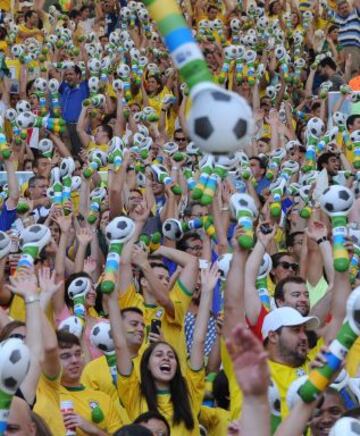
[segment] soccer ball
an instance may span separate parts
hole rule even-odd
[[[5,116],[8,121],[12,122],[16,120],[18,114],[17,113],[15,109],[11,108],[10,108],[5,112]]]
[[[17,102],[16,106],[16,110],[18,114],[26,112],[31,112],[31,106],[29,102],[25,100],[21,100]]]
[[[60,176],[63,177],[67,176],[71,176],[75,170],[75,163],[72,157],[68,156],[70,157],[63,158],[60,164]]]
[[[138,132],[134,134],[133,141],[133,146],[137,147],[142,148],[144,147],[147,141],[147,138],[142,134]]]
[[[307,375],[303,375],[295,380],[289,387],[286,397],[286,401],[289,409],[291,410],[301,398],[298,393],[299,390],[302,385],[306,382],[308,377]]]
[[[307,202],[311,194],[311,185],[305,185],[299,189],[299,194],[301,199],[305,202]]]
[[[54,147],[53,146],[53,141],[47,138],[44,138],[39,141],[38,146],[39,151],[43,154],[51,155],[52,152]]]
[[[80,189],[82,181],[80,176],[73,176],[71,180],[71,192],[78,191]]]
[[[229,253],[225,253],[227,254],[222,255],[217,259],[217,263],[219,271],[221,281],[225,281],[227,277],[230,267],[233,254]]]
[[[267,253],[265,251],[263,258],[261,262],[257,276],[258,278],[266,276],[269,274],[272,268],[272,261],[271,256]]]
[[[275,55],[277,59],[278,60],[282,60],[286,55],[286,50],[283,45],[279,45],[275,47]]]
[[[58,90],[60,85],[58,81],[59,80],[52,78],[54,79],[50,79],[48,83],[48,86],[50,93],[56,93]]]
[[[88,67],[91,73],[95,73],[96,74],[100,71],[101,67],[101,63],[99,59],[93,58],[88,61]]]
[[[22,129],[26,129],[31,127],[34,125],[35,121],[35,115],[31,112],[22,112],[24,113],[19,113],[19,114],[16,119],[16,122],[18,126]]]
[[[171,155],[178,151],[179,148],[177,143],[173,142],[167,142],[162,146],[163,150],[164,151],[170,155]]]
[[[124,148],[124,144],[122,138],[118,136],[113,136],[113,137],[108,143],[109,151],[108,149],[108,154],[110,154],[117,149],[123,150],[122,149]]]
[[[110,44],[117,45],[119,44],[120,40],[119,33],[116,31],[112,31],[109,36],[109,40]]]
[[[331,216],[335,216],[336,214],[343,215],[347,215],[352,207],[354,200],[354,196],[351,190],[343,186],[337,185],[332,185],[324,191],[319,200],[320,206],[325,213]]]
[[[0,259],[2,259],[9,254],[11,247],[11,240],[7,234],[5,232],[1,231],[0,232]]]
[[[236,58],[238,54],[237,46],[233,45],[228,45],[224,50],[224,54],[226,59],[236,59]]]
[[[87,294],[90,290],[92,285],[91,280],[87,277],[79,277],[72,280],[68,287],[68,295],[72,301],[75,297],[82,296],[86,296]]]
[[[268,87],[267,85],[265,92],[267,97],[271,99],[272,100],[276,97],[277,93],[275,86],[269,85]]]
[[[315,117],[313,117],[308,121],[307,126],[307,134],[310,135],[314,136],[318,138],[322,135],[323,135],[325,131],[325,127],[324,123],[321,118]]]
[[[187,144],[186,151],[187,155],[192,156],[198,156],[200,154],[200,150],[199,149],[195,144],[195,143],[191,141],[188,145]]]
[[[235,33],[239,32],[241,28],[241,21],[237,18],[232,18],[230,22],[230,27],[232,32]]]
[[[133,40],[131,39],[127,39],[129,40],[125,40],[123,46],[127,52],[128,51],[129,51],[135,47],[135,44]]]
[[[191,138],[202,151],[215,154],[224,154],[237,151],[242,148],[249,142],[249,138],[253,131],[253,118],[251,109],[245,99],[232,92],[226,91],[221,88],[214,85],[205,85],[197,91],[195,90],[202,85],[198,85],[192,92],[191,96],[193,103],[188,120],[188,125]]]
[[[92,344],[100,350],[105,353],[112,353],[115,349],[111,331],[111,326],[109,322],[102,321],[95,324],[91,330],[90,336],[90,340]]]
[[[250,211],[255,218],[258,214],[258,210],[255,203],[253,199],[250,195],[243,193],[236,193],[231,196],[229,206],[234,219],[237,219],[237,213],[242,209],[246,209]]]
[[[181,225],[180,221],[171,218],[164,221],[162,228],[162,232],[165,237],[169,239],[174,241],[178,241],[182,239],[184,235]]]
[[[341,417],[335,424],[331,429],[329,433],[329,436],[341,436],[345,435],[352,436],[360,435],[360,421],[354,418],[350,417]]]
[[[346,124],[346,118],[347,118],[345,114],[341,112],[337,111],[338,112],[334,112],[333,116],[333,120],[336,126],[345,126]]]
[[[100,81],[98,77],[94,76],[93,76],[89,78],[88,83],[89,89],[91,93],[97,93],[97,92],[99,88],[99,83]]]
[[[115,92],[118,91],[119,91],[123,89],[123,83],[121,79],[115,79],[112,83],[112,87]]]
[[[270,411],[271,415],[280,417],[281,409],[281,403],[279,391],[277,387],[274,382],[270,379],[270,383],[268,389],[268,398],[270,409]]]
[[[29,226],[22,230],[19,243],[20,248],[23,249],[27,246],[34,246],[38,248],[39,252],[49,243],[51,238],[51,234],[50,230],[47,226],[39,224],[34,224]]]
[[[350,138],[353,143],[353,144],[358,143],[357,145],[360,145],[360,130],[356,130],[354,131],[350,134]]]
[[[125,80],[129,78],[130,74],[131,71],[129,66],[126,64],[120,64],[117,68],[116,70],[117,74],[120,79]]]
[[[70,316],[64,320],[60,323],[58,328],[59,332],[61,330],[65,331],[74,335],[80,339],[82,335],[83,328],[83,324],[80,318],[79,318],[75,316]]]
[[[24,52],[24,48],[23,46],[19,44],[16,44],[12,46],[11,51],[12,55],[16,58],[20,57]]]
[[[22,340],[18,338],[10,338],[0,343],[0,389],[10,395],[15,394],[28,372],[30,365],[30,353],[28,348]]]
[[[102,187],[98,187],[91,191],[90,196],[90,200],[93,201],[103,201],[106,197],[106,193],[107,195],[106,189]]]
[[[92,161],[98,161],[100,162],[100,166],[102,167],[106,166],[107,162],[107,154],[104,152],[98,149],[95,149],[89,153],[89,160]]]
[[[105,233],[108,240],[112,242],[118,241],[121,243],[125,243],[131,238],[134,233],[135,229],[135,224],[133,220],[129,218],[124,216],[120,216],[113,219],[106,227]]]
[[[36,91],[41,92],[46,92],[46,91],[48,88],[48,84],[46,80],[40,77],[39,77],[35,79],[34,86],[36,90]]]
[[[301,144],[298,140],[289,140],[285,145],[286,152],[288,152],[288,153],[292,151],[296,148],[302,145]]]
[[[297,162],[293,160],[288,160],[284,162],[283,161],[282,167],[283,171],[284,169],[286,170],[292,174],[294,174],[298,172],[299,170],[299,166],[298,162]]]
[[[360,287],[356,287],[352,292],[349,297],[347,301],[346,310],[346,315],[351,328],[357,335],[360,335]]]

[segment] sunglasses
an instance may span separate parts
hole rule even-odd
[[[299,266],[298,264],[294,263],[290,263],[286,261],[280,261],[278,265],[287,270],[291,268],[293,271],[297,271]]]
[[[178,137],[173,139],[176,141],[184,141],[188,140],[184,137]]]

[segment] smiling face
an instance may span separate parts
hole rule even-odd
[[[133,347],[137,348],[141,346],[144,336],[144,330],[145,326],[143,317],[140,313],[133,311],[129,310],[124,313],[122,317],[124,329],[126,336],[126,340],[129,348]]]
[[[93,283],[90,290],[87,294],[85,300],[86,307],[93,307],[95,306],[96,296],[96,289],[95,291],[94,286]]]
[[[82,350],[79,345],[73,345],[69,348],[61,348],[59,351],[59,355],[61,363],[62,369],[62,382],[65,386],[68,385],[73,385],[77,383],[80,379],[81,374],[84,366],[84,362]]]
[[[149,359],[148,367],[156,383],[161,385],[170,383],[174,377],[177,369],[177,362],[176,357],[174,352],[170,346],[164,343],[159,343],[153,350]]]
[[[305,284],[292,282],[284,284],[284,300],[278,300],[278,307],[286,306],[291,307],[299,311],[303,316],[307,316],[309,314],[310,306],[309,297],[309,293],[307,289]]]
[[[327,390],[324,394],[318,406],[314,411],[310,421],[310,427],[312,436],[325,436],[329,434],[331,428],[335,423],[341,416],[345,411],[345,409],[342,403],[338,394],[332,390]]]

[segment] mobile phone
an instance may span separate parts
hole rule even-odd
[[[261,233],[266,234],[268,234],[272,232],[272,229],[269,224],[262,224],[261,223],[260,228]]]
[[[161,326],[161,320],[157,319],[152,319],[151,322],[150,333],[153,333],[158,335],[160,334]]]

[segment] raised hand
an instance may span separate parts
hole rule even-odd
[[[12,292],[24,298],[28,296],[35,295],[39,292],[37,292],[38,289],[36,276],[33,270],[26,268],[21,268],[14,277],[9,277],[10,283],[7,287]]]
[[[82,227],[84,228],[80,228],[76,235],[77,240],[80,245],[87,246],[91,241],[94,235],[90,228],[86,227]]]
[[[232,361],[235,374],[239,385],[245,397],[246,396],[258,396],[267,395],[268,386],[270,380],[269,371],[267,363],[267,355],[260,341],[245,325],[240,324],[232,330],[231,338],[226,341],[227,348]]]
[[[305,231],[306,235],[312,240],[316,242],[319,239],[327,236],[327,228],[324,223],[323,223],[319,221],[315,221],[311,222],[310,220],[308,227]]]
[[[46,309],[50,301],[53,296],[63,285],[63,281],[56,283],[55,277],[56,273],[55,269],[51,274],[50,268],[46,267],[42,267],[38,272],[39,286],[41,291],[40,298],[40,304],[43,309]]]
[[[219,273],[218,266],[215,262],[210,268],[202,269],[201,270],[201,292],[204,293],[211,293],[215,287],[217,282],[219,278]]]

